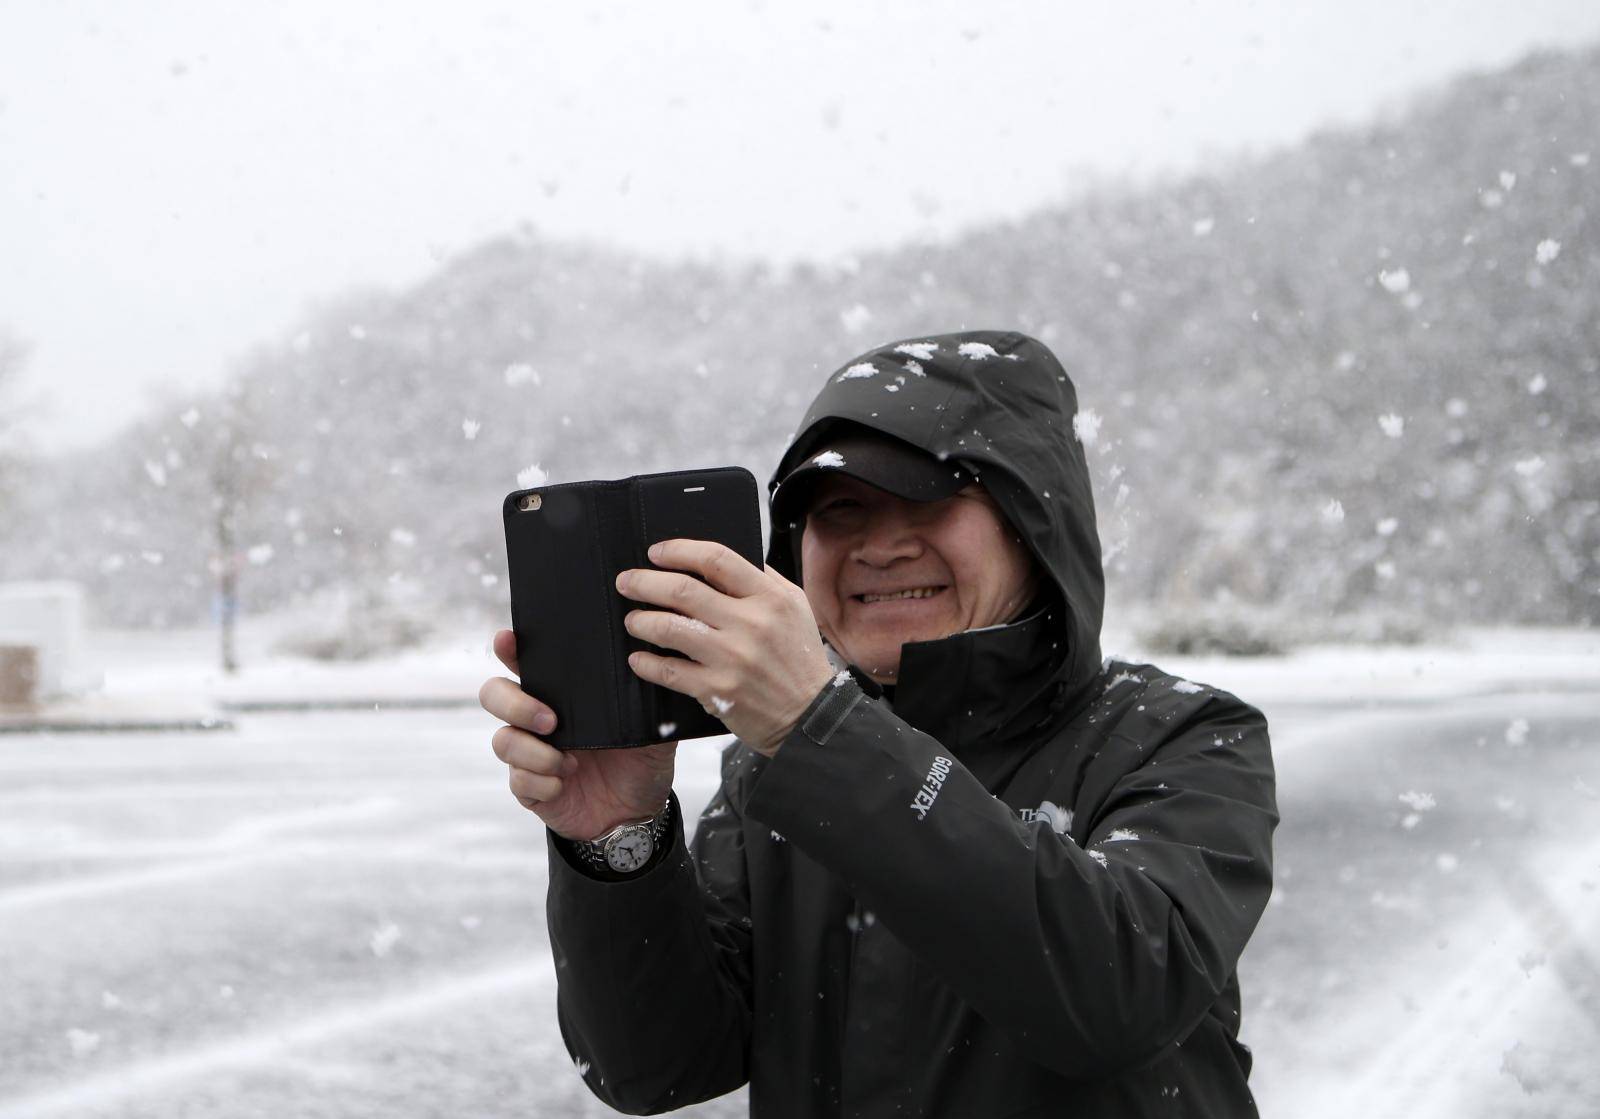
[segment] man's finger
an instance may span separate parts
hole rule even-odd
[[[560,795],[562,784],[562,778],[532,773],[512,766],[509,770],[509,783],[512,793],[521,804],[530,808],[536,803],[543,803],[554,799]]]
[[[692,697],[698,698],[705,682],[706,668],[684,658],[663,656],[647,652],[634,652],[628,656],[628,664],[640,678]]]
[[[502,629],[495,633],[492,644],[493,651],[502,664],[513,674],[520,676],[520,669],[517,658],[516,647],[516,639],[514,631],[507,629]]]
[[[651,605],[658,606],[720,629],[731,621],[730,602],[727,596],[690,575],[676,572],[647,569],[630,569],[619,573],[616,583],[617,590],[626,598]]]
[[[547,705],[524,693],[516,683],[505,678],[497,677],[486,681],[480,689],[479,702],[487,712],[501,721],[537,734],[547,734],[554,730],[557,721],[555,713]]]
[[[660,567],[676,570],[692,571],[722,593],[741,598],[761,593],[767,585],[761,569],[753,565],[733,550],[718,542],[692,539],[677,538],[653,544],[648,551],[650,561]]]
[[[678,651],[701,663],[707,663],[709,654],[715,649],[714,629],[698,619],[667,611],[651,610],[633,610],[624,617],[624,626],[630,634],[657,646]]]
[[[566,775],[568,768],[566,754],[524,730],[508,725],[499,728],[491,737],[491,747],[498,758],[509,765],[535,773],[558,776]]]

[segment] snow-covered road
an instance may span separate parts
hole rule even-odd
[[[0,1116],[469,1115],[574,1116],[607,1114],[573,1075],[556,1032],[542,913],[544,846],[538,823],[511,801],[488,745],[489,717],[465,711],[246,715],[232,734],[0,736]],[[1600,930],[1600,695],[1515,693],[1351,709],[1328,703],[1272,709],[1284,821],[1278,836],[1279,891],[1242,966],[1246,1037],[1256,1052],[1255,1085],[1266,1116],[1594,1116],[1600,1109],[1597,955]],[[679,789],[694,813],[715,783],[715,747],[686,746]],[[721,1117],[744,1113],[738,1096],[685,1113]]]

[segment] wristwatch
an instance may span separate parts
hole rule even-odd
[[[670,798],[654,817],[623,823],[593,840],[572,842],[572,847],[585,866],[609,876],[634,874],[647,866],[660,846],[670,820]]]

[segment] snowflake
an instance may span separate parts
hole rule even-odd
[[[481,428],[481,422],[468,418],[462,420],[462,432],[466,440],[470,441],[475,440],[476,436]]]
[[[1540,241],[1536,247],[1535,254],[1537,263],[1541,265],[1549,264],[1557,258],[1561,249],[1561,243],[1549,238]]]
[[[1424,792],[1408,791],[1398,795],[1398,799],[1409,807],[1419,812],[1429,810],[1436,807],[1436,799],[1432,794]]]
[[[1192,228],[1193,235],[1197,237],[1204,237],[1209,235],[1213,230],[1215,225],[1215,221],[1214,217],[1209,216],[1193,221]]]
[[[1341,502],[1336,499],[1331,499],[1323,507],[1320,514],[1323,522],[1331,526],[1341,524],[1345,518],[1345,512]]]
[[[1388,413],[1379,417],[1377,422],[1385,435],[1397,439],[1403,436],[1405,422],[1403,417],[1394,413]]]
[[[859,302],[840,313],[840,321],[847,333],[854,335],[859,333],[872,321],[874,316],[870,310]]]
[[[1092,448],[1097,444],[1102,423],[1102,419],[1094,410],[1082,410],[1075,414],[1072,421],[1074,435],[1085,448]]]
[[[1393,271],[1382,270],[1379,274],[1379,282],[1387,291],[1393,294],[1401,294],[1410,290],[1411,280],[1407,269],[1401,268]]]

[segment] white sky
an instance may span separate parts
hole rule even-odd
[[[444,255],[526,222],[548,235],[600,238],[651,251],[822,257],[1022,214],[1067,197],[1091,177],[1159,174],[1219,154],[1291,143],[1323,123],[1354,122],[1460,70],[1504,65],[1537,46],[1575,47],[1600,39],[1600,4],[1592,0],[1373,0],[1077,2],[745,2],[605,3],[483,2],[84,2],[0,0],[0,329],[30,342],[27,431],[40,446],[73,446],[107,433],[148,402],[154,389],[207,383],[254,341],[284,332],[307,303],[354,284],[400,285],[419,278]]]

